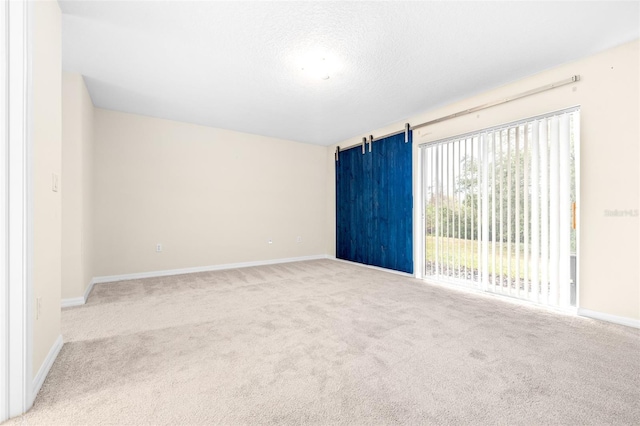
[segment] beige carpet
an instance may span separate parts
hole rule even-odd
[[[417,280],[331,260],[314,261],[96,285],[87,305],[63,311],[64,346],[31,411],[9,424],[228,424],[576,424],[640,424],[640,334],[638,330],[550,312],[424,284]]]

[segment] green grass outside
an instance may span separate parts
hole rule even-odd
[[[440,245],[439,262],[452,268],[458,268],[458,263],[467,270],[477,270],[481,259],[478,255],[478,241],[446,237],[440,237],[441,244]],[[511,256],[509,256],[508,247],[508,243],[498,243],[488,242],[489,255],[489,259],[493,259],[493,248],[495,243],[495,272],[493,262],[490,262],[489,269],[490,276],[495,274],[496,270],[500,276],[507,278],[509,270],[509,263],[511,266],[511,273],[510,275],[513,280],[516,276],[516,263],[520,260],[520,265],[519,278],[525,279],[525,268],[524,243],[519,244],[520,255],[518,256],[516,252],[516,244],[511,242]],[[436,236],[426,236],[426,259],[431,262],[435,262]],[[502,258],[500,256],[500,249],[501,245],[503,251]],[[500,260],[502,259],[502,268],[500,268]]]

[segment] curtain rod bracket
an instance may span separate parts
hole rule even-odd
[[[340,146],[338,146],[336,147],[335,156],[335,161],[338,162],[339,160]]]
[[[405,143],[408,143],[409,141],[409,137],[410,125],[409,123],[405,123]]]

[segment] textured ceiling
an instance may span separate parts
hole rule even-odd
[[[323,145],[330,145],[433,108],[614,46],[639,37],[639,2],[305,2],[59,1],[63,12],[63,69],[83,74],[95,106],[99,107]],[[300,61],[310,57],[326,60],[330,79],[324,80]]]

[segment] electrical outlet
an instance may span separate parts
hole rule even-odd
[[[273,243],[272,239],[268,239],[267,243],[269,244],[273,244]]]
[[[156,252],[162,252],[162,244],[160,243],[159,242],[156,246]]]
[[[296,240],[297,243],[302,243],[302,237],[300,236],[298,236]]]

